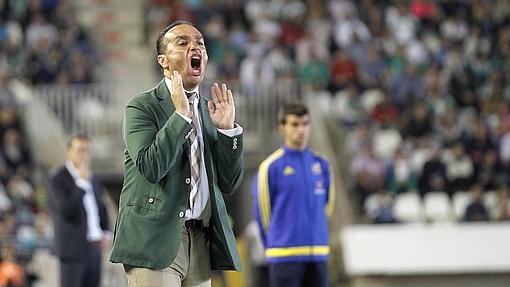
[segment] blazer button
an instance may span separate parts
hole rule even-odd
[[[233,139],[234,143],[237,143],[237,138],[235,138]]]
[[[184,212],[182,211],[180,212],[179,213],[179,217],[182,218],[184,217]]]
[[[190,178],[186,178],[185,181],[186,184],[190,184],[191,181]]]
[[[152,204],[154,202],[154,198],[150,197],[148,200],[148,202]]]

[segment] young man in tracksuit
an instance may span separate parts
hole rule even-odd
[[[308,142],[310,131],[310,118],[306,106],[294,103],[283,106],[279,113],[279,130],[283,138],[283,145],[260,164],[257,175],[253,183],[254,215],[260,227],[269,266],[269,276],[270,286],[287,286],[291,287],[312,286],[327,286],[327,261],[329,253],[327,217],[331,215],[333,209],[334,193],[333,177],[329,163],[324,157],[311,150],[308,146]]]

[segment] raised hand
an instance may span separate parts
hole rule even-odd
[[[175,108],[175,110],[183,115],[190,117],[192,116],[187,97],[186,97],[183,86],[182,81],[182,77],[177,71],[173,71],[173,72],[170,78],[172,82],[171,98]]]
[[[213,123],[217,128],[224,129],[234,129],[235,113],[235,107],[233,99],[232,91],[227,88],[226,84],[222,84],[221,89],[217,83],[214,83],[211,88],[212,100],[208,102],[208,109]]]
[[[90,161],[89,159],[85,159],[80,162],[74,167],[77,169],[79,177],[85,180],[91,180],[92,176],[92,172],[90,168]]]

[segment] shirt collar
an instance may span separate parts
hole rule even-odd
[[[66,160],[65,163],[65,165],[67,169],[73,178],[74,179],[75,179],[79,178],[79,174],[78,171],[70,160]]]
[[[297,149],[291,148],[284,144],[281,145],[281,146],[286,152],[291,153],[304,153],[309,151],[309,146],[306,146],[303,150],[299,150]]]
[[[168,89],[168,92],[169,90],[171,95],[172,87],[172,82],[169,78],[165,77],[165,79],[164,77],[165,83]],[[197,94],[197,98],[199,98],[199,89],[198,84],[193,90],[189,91],[188,91],[184,89],[185,93],[193,93],[193,92]]]

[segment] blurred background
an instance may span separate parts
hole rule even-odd
[[[46,182],[48,171],[64,161],[66,139],[79,131],[92,137],[94,154],[93,168],[107,186],[109,211],[114,220],[122,183],[123,145],[121,133],[123,106],[132,97],[154,86],[162,77],[155,59],[155,40],[160,30],[173,20],[186,19],[194,23],[205,36],[209,59],[203,91],[207,95],[211,81],[226,82],[235,94],[237,121],[244,127],[247,171],[242,189],[226,199],[243,259],[244,273],[215,273],[212,286],[253,286],[254,269],[262,265],[251,227],[251,180],[260,162],[280,145],[275,114],[281,103],[301,99],[310,107],[312,120],[312,147],[328,156],[334,168],[338,200],[331,226],[330,286],[355,287],[446,286],[510,286],[510,198],[510,0],[415,0],[409,1],[331,0],[0,0],[0,236],[1,240],[0,287],[13,276],[23,277],[26,286],[57,286],[58,260],[51,254],[52,222],[47,205]],[[122,268],[104,260],[103,286],[125,286]]]

